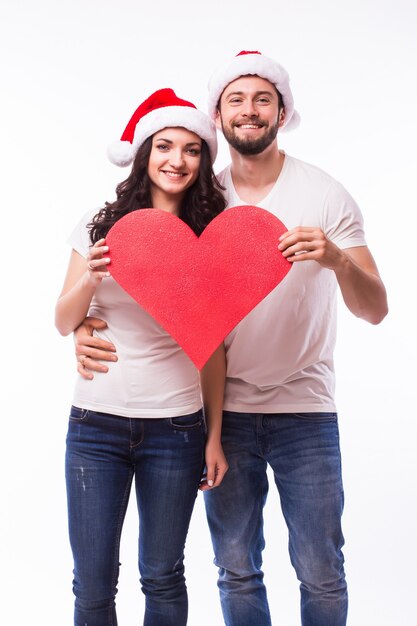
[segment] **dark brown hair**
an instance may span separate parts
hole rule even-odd
[[[150,180],[147,171],[149,158],[152,147],[152,137],[148,137],[139,149],[134,160],[131,172],[127,179],[118,184],[116,188],[116,200],[112,202],[106,202],[104,207],[96,214],[88,225],[91,240],[93,244],[105,237],[110,229],[121,217],[135,210],[152,207],[151,190]],[[191,187],[187,189],[181,206],[179,217],[199,236],[212,219],[224,210],[226,203],[221,191],[222,187],[214,175],[208,146],[203,139],[201,150],[201,158],[198,178]]]

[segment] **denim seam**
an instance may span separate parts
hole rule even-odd
[[[69,417],[69,422],[77,424],[78,423],[82,423],[87,421],[89,416],[89,410],[84,408],[75,407],[71,407],[71,409]],[[72,409],[78,409],[81,413],[81,417],[77,417],[70,414],[74,410]]]
[[[130,473],[130,478],[127,482],[125,490],[122,501],[121,513],[119,517],[117,530],[116,534],[115,551],[113,558],[114,564],[114,569],[112,583],[112,588],[115,589],[118,582],[119,563],[120,549],[120,544],[122,529],[127,507],[132,483],[134,473],[132,469]],[[109,609],[109,626],[115,626],[112,619],[113,608]]]
[[[144,439],[145,435],[145,429],[143,421],[138,421],[136,417],[132,419],[135,419],[135,423],[139,423],[141,426],[141,435],[139,440],[135,442],[132,442],[133,432],[132,426],[133,422],[131,417],[130,419],[129,417],[130,437],[130,449],[131,451],[135,448],[141,445]]]

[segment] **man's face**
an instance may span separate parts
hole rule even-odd
[[[243,155],[254,155],[259,154],[275,141],[278,130],[284,120],[284,108],[279,113],[279,106],[278,95],[274,85],[268,81],[257,76],[244,76],[230,83],[222,93],[220,100],[216,123],[218,127],[222,129],[225,137],[229,144],[238,152]]]

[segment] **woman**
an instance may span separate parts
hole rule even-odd
[[[103,335],[119,348],[119,358],[107,375],[97,374],[92,381],[80,377],[76,385],[67,438],[66,469],[70,538],[74,561],[75,626],[117,625],[114,597],[118,578],[120,537],[132,481],[134,475],[140,524],[139,545],[139,567],[146,604],[144,624],[148,626],[181,626],[187,622],[187,599],[183,561],[184,544],[204,464],[207,471],[205,489],[219,486],[227,468],[220,441],[225,364],[222,346],[215,352],[201,373],[201,381],[207,430],[206,439],[198,372],[185,354],[173,340],[110,276],[105,238],[111,226],[130,211],[153,206],[171,212],[183,220],[198,234],[226,206],[211,169],[217,148],[215,127],[206,115],[167,88],[154,93],[138,107],[118,143],[112,146],[109,153],[111,160],[120,165],[134,164],[129,177],[117,186],[117,201],[105,205],[96,215],[87,215],[69,238],[73,249],[63,289],[56,306],[56,326],[63,336],[71,333],[87,314],[105,318],[109,324]]]

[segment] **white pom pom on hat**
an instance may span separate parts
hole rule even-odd
[[[300,122],[300,116],[294,108],[294,101],[289,82],[290,81],[288,73],[281,65],[257,51],[242,51],[230,61],[215,71],[210,79],[208,87],[209,91],[208,110],[210,116],[214,121],[216,118],[218,103],[223,92],[228,85],[235,80],[243,76],[251,75],[255,75],[265,79],[272,83],[281,94],[285,108],[285,114],[284,123],[280,130],[291,130],[297,127]]]
[[[201,137],[208,145],[213,164],[217,154],[217,137],[215,124],[206,114],[196,108],[194,104],[178,97],[171,88],[163,88],[150,95],[145,101],[141,103],[132,116],[119,141],[112,143],[108,148],[107,153],[111,162],[122,167],[132,164],[138,150],[147,138],[160,130],[169,127],[183,127]]]

